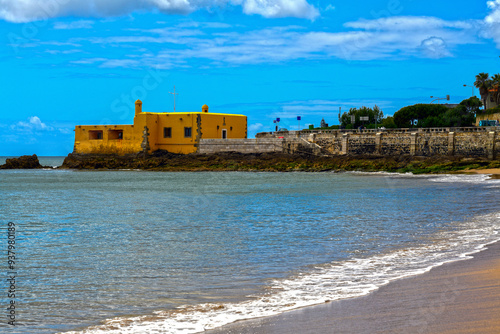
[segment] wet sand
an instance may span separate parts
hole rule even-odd
[[[500,333],[500,242],[489,246],[485,251],[475,254],[474,258],[441,265],[424,274],[394,281],[367,296],[329,303],[297,310],[270,317],[237,322],[205,333],[213,334],[228,333],[254,334],[283,333],[393,333],[441,333],[445,334],[468,333]]]
[[[476,169],[466,170],[466,172],[474,173],[479,174],[487,174],[496,175],[500,175],[500,168],[497,168],[493,169]]]

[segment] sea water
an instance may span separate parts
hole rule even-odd
[[[377,173],[290,173],[212,172],[80,171],[51,169],[47,170],[0,170],[0,248],[5,256],[0,261],[0,276],[7,278],[8,222],[16,225],[16,327],[7,325],[8,282],[2,278],[0,285],[0,331],[11,333],[195,333],[239,320],[271,315],[332,300],[362,296],[395,279],[422,273],[439,264],[462,259],[500,238],[500,182],[483,175],[435,175],[423,176]]]

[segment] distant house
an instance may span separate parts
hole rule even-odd
[[[489,90],[488,95],[486,99],[486,104],[485,109],[489,109],[497,107],[498,105],[495,100],[495,95],[496,95],[498,91],[498,87],[497,87]]]
[[[475,125],[478,126],[484,125],[485,123],[491,125],[498,125],[500,122],[500,112],[493,113],[487,111],[482,113],[478,113],[476,116],[476,121]],[[495,96],[498,90],[498,87],[489,90],[488,94],[486,98],[486,104],[485,109],[491,109],[497,107],[498,105],[495,100]]]
[[[158,150],[165,150],[170,152],[187,154],[196,152],[201,139],[247,138],[247,117],[243,115],[216,113],[209,113],[207,104],[203,106],[200,112],[176,112],[162,113],[142,112],[142,101],[138,100],[135,103],[135,116],[132,125],[80,125],[75,127],[75,134],[74,153],[112,153],[121,154],[143,152],[150,152]]]

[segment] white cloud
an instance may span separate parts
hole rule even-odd
[[[243,4],[243,11],[247,14],[258,14],[269,18],[292,17],[297,17],[301,18],[314,19],[319,16],[319,11],[313,6],[308,3],[304,0],[245,0]]]
[[[48,126],[44,123],[41,120],[38,116],[33,116],[28,118],[28,122],[25,122],[21,121],[16,124],[11,126],[11,128],[15,130],[15,129],[27,131],[48,130],[52,130],[52,128]]]
[[[494,12],[493,14],[500,9],[500,0],[493,0],[491,1],[487,1],[487,6]],[[496,17],[497,22],[500,18],[500,17],[497,16],[496,15],[493,16],[496,16]],[[490,18],[494,20],[495,18],[495,17]],[[496,14],[498,15],[498,12]],[[488,19],[487,20],[488,22]]]
[[[28,134],[34,136],[46,136],[48,135],[53,136],[59,133],[67,135],[72,133],[73,128],[74,124],[60,123],[51,123],[51,125],[48,125],[44,122],[37,116],[31,116],[25,121],[20,121],[16,123],[8,125],[0,126],[0,131],[2,128],[6,128],[10,129],[9,134],[13,136],[12,138],[20,138],[19,135],[24,136]],[[37,140],[33,137],[31,137],[32,140]]]
[[[447,28],[466,29],[470,29],[474,27],[473,21],[446,21],[439,18],[421,16],[423,17],[403,16],[393,16],[395,17],[382,18],[374,20],[367,20],[363,19],[356,21],[346,23],[344,26],[357,29],[369,30],[392,31],[410,31],[415,29],[420,30],[424,28],[426,29]]]
[[[106,68],[127,67],[136,67],[141,65],[141,62],[136,60],[126,59],[110,59],[112,60],[107,60],[102,63],[100,67]]]
[[[451,57],[453,49],[460,45],[480,43],[479,38],[481,34],[482,23],[476,20],[462,21],[447,21],[433,17],[417,17],[401,16],[371,20],[362,20],[346,23],[346,27],[360,30],[361,35],[345,49],[356,60],[358,54],[370,56],[366,51],[371,50],[371,54],[388,56],[394,53],[420,55],[431,58],[438,58]]]
[[[105,58],[86,58],[84,59],[77,60],[70,62],[74,64],[91,65],[100,62],[104,62],[109,60]]]
[[[363,106],[370,107],[376,105],[383,109],[384,108],[389,108],[393,106],[393,101],[366,99],[345,99],[341,100],[316,100],[294,101],[288,102],[283,104],[280,113],[285,118],[294,118],[298,115],[307,116],[318,116],[327,114],[337,116],[339,111],[339,107],[341,107],[341,113],[347,112],[350,108]]]
[[[493,1],[488,1],[487,4],[491,11],[489,15],[485,18],[485,22],[487,29],[487,31],[497,44],[500,49],[500,0],[495,0]]]
[[[85,20],[78,20],[80,21],[75,21],[67,23],[63,22],[56,22],[54,25],[54,29],[59,30],[80,29],[88,29],[92,28],[94,23],[93,21]]]
[[[253,133],[256,132],[260,131],[263,127],[263,124],[261,123],[255,123],[248,126],[248,131]]]
[[[134,35],[115,36],[103,38],[73,39],[69,42],[80,44],[88,43],[118,46],[122,45],[126,53],[121,58],[105,56],[101,58],[72,60],[76,64],[97,64],[106,67],[118,67],[137,68],[141,66],[155,66],[163,69],[189,65],[191,60],[206,60],[209,66],[274,63],[300,59],[319,59],[338,58],[348,60],[397,59],[408,57],[441,58],[453,56],[453,52],[458,46],[482,42],[478,35],[479,23],[474,21],[445,21],[437,18],[423,17],[395,17],[375,20],[361,20],[344,24],[350,31],[340,32],[305,31],[301,26],[288,26],[241,32],[230,26],[221,26],[215,30],[199,29],[197,25],[187,25],[145,30],[133,30]],[[144,51],[144,45],[151,45],[151,49]]]
[[[451,54],[448,50],[446,44],[446,43],[442,38],[434,37],[430,37],[430,38],[423,40],[421,46],[425,54],[426,54],[431,58],[440,58],[447,57],[451,56]]]
[[[72,133],[72,129],[68,128],[58,128],[58,131],[63,134],[70,134]]]
[[[54,50],[48,49],[50,50],[46,50],[45,52],[53,55],[62,54],[64,55],[78,53],[82,53],[85,51],[77,49],[63,50]]]
[[[214,8],[222,8],[228,6],[242,6],[245,14],[258,14],[268,18],[291,17],[313,19],[319,16],[319,11],[305,0],[177,0],[144,0],[140,1],[134,0],[49,0],[45,1],[33,0],[14,1],[10,0],[0,0],[0,18],[12,22],[28,22],[50,18],[71,16],[80,17],[109,17],[129,14],[135,11],[151,11],[158,10],[166,14],[186,14],[201,9],[210,10]]]

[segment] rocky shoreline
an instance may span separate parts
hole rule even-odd
[[[131,154],[122,156],[105,154],[69,154],[58,169],[97,170],[115,170],[132,169],[158,171],[257,171],[290,172],[296,171],[309,172],[336,171],[354,171],[375,172],[379,171],[404,173],[409,172],[416,174],[427,173],[439,173],[462,172],[474,169],[487,169],[500,168],[500,160],[490,160],[479,158],[437,156],[433,157],[401,156],[390,157],[384,156],[318,156],[294,154],[272,153],[249,154],[235,153],[205,154],[190,154],[186,155],[163,152],[155,152],[151,155]],[[9,169],[44,168],[38,161],[37,156],[33,155],[8,160],[0,169]]]
[[[0,169],[37,169],[46,168],[40,164],[38,158],[36,154],[31,155],[33,156],[25,155],[27,156],[22,156],[18,158],[14,158],[6,159],[6,163],[2,165],[0,165]]]

